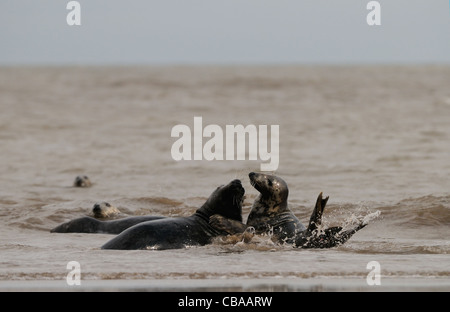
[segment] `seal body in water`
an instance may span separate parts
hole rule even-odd
[[[49,232],[54,233],[88,233],[111,234],[118,234],[130,227],[143,222],[162,219],[166,217],[160,216],[142,216],[128,217],[120,219],[103,221],[89,216],[85,216],[67,222],[60,225],[56,227]]]
[[[260,194],[255,200],[251,210],[246,224],[227,219],[222,216],[215,215],[210,218],[211,225],[219,229],[226,231],[231,234],[243,233],[248,227],[252,227],[256,230],[256,234],[263,234],[269,231],[273,232],[272,238],[277,242],[291,244],[296,247],[305,248],[327,248],[336,246],[345,242],[357,231],[365,226],[365,224],[361,224],[354,229],[343,231],[341,227],[333,227],[320,231],[321,220],[328,198],[323,199],[322,193],[319,194],[315,207],[309,221],[307,229],[290,210],[287,202],[289,191],[288,187],[285,181],[279,177],[265,174],[251,172],[249,176],[251,183]]]
[[[165,218],[160,220],[151,221],[138,224],[126,230],[102,246],[102,249],[172,249],[195,245],[204,245],[209,244],[214,237],[227,234],[227,232],[212,227],[209,223],[209,219],[212,215],[217,214],[221,215],[230,220],[242,222],[242,205],[243,197],[245,192],[240,180],[233,180],[229,184],[219,187],[211,194],[207,200],[193,215],[186,217]]]
[[[130,227],[139,223],[148,221],[157,220],[164,218],[163,216],[141,216],[129,217],[113,220],[109,220],[121,215],[120,211],[114,206],[106,202],[100,202],[93,205],[92,216],[84,216],[64,223],[51,230],[52,233],[93,233],[114,234],[118,234]]]

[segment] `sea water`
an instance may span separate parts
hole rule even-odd
[[[151,290],[194,289],[271,290],[325,290],[354,289],[370,291],[376,289],[427,289],[450,290],[450,260],[450,68],[437,66],[202,66],[170,67],[0,67],[0,289],[86,289]],[[307,223],[319,192],[330,197],[324,216],[324,225],[350,227],[364,220],[369,224],[342,246],[329,249],[299,249],[274,244],[268,236],[255,237],[251,243],[230,243],[219,239],[210,245],[173,250],[100,250],[102,245],[114,236],[105,234],[52,234],[49,230],[64,222],[89,214],[95,202],[106,201],[118,207],[124,215],[189,216],[204,202],[215,188],[236,178],[240,178],[247,193],[242,213],[245,220],[258,193],[250,184],[247,173],[260,170],[261,160],[174,160],[170,151],[176,139],[171,136],[171,129],[178,124],[191,124],[195,116],[225,129],[226,125],[279,125],[279,164],[276,172],[289,186],[289,207],[303,223]],[[78,262],[81,284],[71,286],[66,281],[71,269],[66,266],[71,261]],[[71,185],[78,174],[88,175],[93,183],[91,188],[76,188]],[[374,261],[379,264],[381,285],[370,285],[371,268],[367,264]]]

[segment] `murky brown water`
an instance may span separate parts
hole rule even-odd
[[[0,68],[0,180],[0,279],[4,285],[13,280],[42,280],[65,281],[68,261],[79,261],[83,280],[159,280],[177,287],[178,281],[195,280],[207,284],[219,280],[236,282],[238,286],[258,279],[285,281],[295,289],[295,283],[323,281],[329,279],[355,279],[364,282],[369,270],[365,267],[369,261],[379,261],[383,279],[412,279],[438,285],[449,280],[450,222],[450,67],[286,67],[39,68]],[[103,234],[50,234],[48,230],[63,222],[87,214],[97,201],[108,201],[129,215],[154,214],[172,216],[187,216],[194,212],[217,186],[239,177],[243,181],[247,196],[244,206],[244,221],[257,192],[248,181],[247,172],[259,170],[261,161],[174,161],[170,152],[175,139],[170,136],[173,125],[184,124],[193,127],[193,116],[201,116],[204,125],[279,125],[280,133],[278,175],[284,178],[290,187],[289,207],[306,224],[319,191],[331,197],[324,217],[327,225],[349,224],[377,212],[381,214],[343,246],[326,250],[299,250],[284,246],[275,246],[266,238],[258,238],[251,245],[214,243],[208,246],[166,251],[120,251],[99,249],[112,236]],[[95,184],[90,188],[82,189],[70,186],[78,174],[87,174]]]

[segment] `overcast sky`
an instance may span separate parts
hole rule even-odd
[[[388,63],[441,63],[450,64],[450,15],[449,0],[379,0],[381,7],[381,26],[368,26],[366,21],[368,0],[101,0],[79,0],[81,7],[81,26],[69,26],[66,21],[68,0],[0,0],[0,64],[197,64],[225,64],[304,63],[311,64]]]

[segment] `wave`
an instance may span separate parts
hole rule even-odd
[[[225,276],[223,272],[215,272],[211,271],[201,272],[159,272],[155,271],[151,272],[125,272],[121,271],[117,272],[83,272],[83,281],[101,280],[103,281],[114,280],[116,284],[126,280],[165,280],[167,284],[173,281],[172,287],[175,289],[184,287],[178,283],[181,279],[184,283],[187,280],[201,280],[205,283],[215,280],[225,281],[229,279],[240,279],[248,281],[252,280],[271,279],[275,279],[281,282],[296,281],[296,279],[310,279],[331,278],[335,279],[354,278],[365,280],[367,276],[367,272],[363,271],[351,271],[345,272],[332,270],[328,271],[313,271],[309,272],[301,271],[278,271],[269,270],[265,271],[249,271],[227,272]],[[12,272],[0,274],[0,281],[4,280],[29,281],[33,280],[46,281],[61,281],[61,272]],[[450,272],[443,270],[430,272],[426,270],[418,270],[413,273],[406,271],[383,272],[382,278],[407,278],[410,280],[413,278],[432,278],[432,281],[437,282],[439,278],[448,278]]]
[[[331,204],[327,207],[323,218],[325,226],[334,226],[339,225],[345,227],[354,225],[361,222],[370,223],[375,223],[389,231],[389,227],[414,230],[448,229],[450,225],[450,195],[444,196],[428,195],[416,198],[407,198],[393,204],[373,203],[353,203]],[[4,222],[9,225],[38,230],[45,230],[53,227],[58,223],[89,214],[95,201],[89,200],[65,201],[49,204],[44,203],[41,198],[41,202],[30,206],[17,209],[21,205],[16,202],[1,202],[6,206],[2,209],[5,215]],[[138,198],[119,198],[109,202],[114,205],[125,215],[152,215],[175,216],[190,216],[207,199],[202,197],[187,198],[183,200],[164,197],[140,197]],[[294,213],[303,223],[307,223],[313,207],[296,206],[291,208]],[[251,208],[251,202],[245,201],[243,209],[244,221]]]
[[[450,243],[444,241],[412,239],[411,240],[399,239],[392,240],[378,239],[371,241],[350,241],[347,243],[338,247],[339,251],[361,254],[379,254],[402,255],[425,254],[450,254]]]
[[[394,204],[388,204],[372,202],[349,203],[339,204],[328,204],[323,217],[325,222],[332,224],[338,223],[339,225],[346,224],[351,225],[364,220],[364,218],[370,218],[369,222],[376,220],[382,220],[385,225],[415,229],[423,227],[446,227],[450,226],[450,196],[440,196],[429,195],[421,197],[404,199]],[[308,220],[313,208],[300,206],[293,209],[294,213],[304,222]]]
[[[397,226],[409,228],[432,227],[446,227],[450,226],[450,196],[437,196],[430,195],[417,198],[410,198],[402,200],[394,205],[376,207],[384,217],[385,220],[389,220],[389,223]]]

